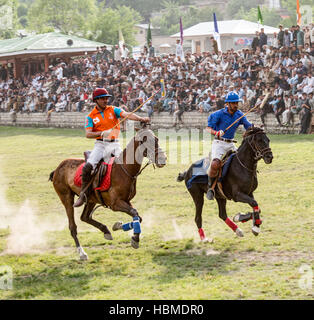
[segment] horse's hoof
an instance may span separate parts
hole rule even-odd
[[[201,240],[202,243],[213,243],[214,241],[214,239],[212,238],[207,238],[207,237]]]
[[[240,221],[240,217],[241,213],[236,214],[233,218],[233,222],[239,222]]]
[[[104,238],[107,240],[113,240],[113,238],[111,234],[112,233],[104,233]]]
[[[80,261],[87,261],[88,259],[88,255],[86,254],[84,255],[80,255]]]
[[[112,229],[113,231],[122,230],[122,225],[124,224],[120,221],[118,222],[116,222],[112,227]]]
[[[138,249],[139,247],[139,241],[137,241],[133,236],[131,239],[131,244],[134,249]]]
[[[87,261],[88,259],[88,255],[87,255],[82,247],[79,247],[78,250],[79,255],[80,259],[80,261]]]
[[[243,231],[238,227],[235,232],[238,237],[243,237],[244,235]]]
[[[256,236],[258,236],[260,232],[260,228],[257,226],[253,226],[252,229],[252,233]]]

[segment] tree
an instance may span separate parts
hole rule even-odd
[[[106,7],[115,8],[119,6],[127,6],[134,9],[135,10],[140,13],[140,14],[144,19],[145,22],[149,22],[152,12],[156,11],[160,11],[163,7],[163,1],[149,0],[135,0],[137,1],[131,0],[106,0],[105,3]],[[172,0],[176,5],[177,7],[181,5],[187,5],[191,3],[193,1],[189,0]]]
[[[97,41],[113,45],[118,43],[119,39],[119,29],[121,29],[126,45],[131,46],[135,45],[136,43],[134,35],[135,31],[134,29],[134,25],[139,23],[142,21],[142,17],[133,9],[125,6],[117,7],[117,9],[107,8],[101,6],[97,16],[93,23],[91,27],[91,38]]]
[[[285,19],[281,22],[286,26],[296,25],[297,21],[296,16],[296,0],[281,0],[281,6],[286,9],[287,9],[290,15],[290,18]],[[300,8],[307,6],[310,9],[309,12],[303,12],[303,16],[302,19],[303,24],[310,24],[313,20],[314,9],[313,0],[301,0],[300,3]]]
[[[213,12],[216,12],[217,19],[222,19],[222,14],[216,9],[211,7],[207,7],[199,9],[191,5],[187,10],[183,12],[177,5],[177,4],[171,1],[164,1],[163,4],[165,7],[164,13],[161,17],[157,17],[152,19],[152,23],[155,27],[159,27],[162,34],[170,35],[179,32],[180,28],[179,21],[182,16],[183,28],[185,29],[201,22],[213,21]]]
[[[16,35],[16,31],[18,27],[17,7],[17,0],[0,0],[0,39],[2,38],[6,39],[15,37]]]
[[[47,28],[59,29],[62,32],[67,34],[74,33],[81,35],[85,35],[90,24],[97,12],[96,7],[95,0],[35,0],[28,12],[28,18],[30,29],[35,30],[38,32],[46,32]]]
[[[241,10],[241,8],[246,12],[250,10],[252,8],[257,8],[257,6],[263,4],[264,2],[264,0],[242,0],[240,1],[236,0],[232,0],[228,3],[226,12],[229,19],[235,19],[235,15]]]
[[[264,25],[270,25],[268,26],[278,27],[278,25],[281,19],[279,13],[273,10],[269,10],[269,9],[264,7],[261,9],[262,13],[263,21]],[[235,19],[243,19],[249,21],[255,22],[257,23],[258,12],[257,8],[251,8],[249,11],[245,11],[242,6],[236,15],[235,14]]]

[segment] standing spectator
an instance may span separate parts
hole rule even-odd
[[[114,52],[114,60],[117,61],[121,61],[122,54],[121,50],[118,45],[115,45]]]
[[[279,37],[276,32],[274,32],[272,41],[271,42],[271,46],[274,48],[279,48],[279,39],[278,39]]]
[[[180,57],[181,61],[182,60],[184,59],[184,55],[183,48],[180,42],[180,39],[177,39],[176,42],[176,58]]]
[[[305,28],[304,37],[304,45],[306,45],[307,44],[310,48],[311,44],[311,33],[309,27],[307,27]]]
[[[253,39],[251,46],[254,53],[255,53],[257,46],[258,48],[259,42],[259,33],[260,32],[256,31],[255,36]]]
[[[287,48],[289,48],[290,47],[291,37],[290,33],[287,27],[284,32],[283,39],[283,46]]]
[[[209,38],[211,39],[213,50],[218,57],[218,52],[219,54],[218,50],[218,46],[217,42],[214,38],[214,37]]]
[[[296,45],[297,43],[297,48],[301,49],[302,48],[304,47],[304,32],[301,30],[299,24],[296,28],[297,31],[296,32],[297,41]]]
[[[185,103],[181,97],[179,96],[178,95],[176,107],[175,106],[174,116],[173,114],[174,120],[173,124],[174,128],[177,124],[183,124],[182,117],[183,114],[185,110]]]
[[[267,45],[267,36],[264,32],[264,28],[261,28],[261,31],[259,35],[259,46],[262,52],[262,50],[264,45]]]
[[[128,59],[129,53],[129,49],[125,46],[127,45],[123,44],[122,51],[122,57],[126,59],[127,57]]]
[[[301,129],[299,133],[300,134],[304,134],[308,133],[309,128],[311,124],[312,114],[310,104],[308,99],[307,98],[303,104],[302,103],[302,108],[300,112],[301,125]]]
[[[283,47],[284,45],[284,34],[283,27],[284,26],[280,25],[279,26],[280,32],[279,30],[278,36],[279,48]]]
[[[108,50],[106,45],[103,46],[102,54],[102,58],[107,62],[109,62],[110,58],[111,60],[112,55],[110,51]]]
[[[149,42],[148,54],[150,58],[156,57],[155,56],[155,49],[152,45],[152,41]]]

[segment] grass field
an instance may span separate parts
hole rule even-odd
[[[251,232],[251,222],[240,225],[245,234],[244,238],[238,238],[219,218],[216,202],[205,201],[203,216],[203,226],[207,236],[214,239],[214,243],[200,243],[194,219],[194,204],[183,183],[176,183],[177,173],[187,168],[187,164],[170,164],[161,169],[147,168],[138,179],[137,192],[133,204],[143,218],[140,247],[137,251],[130,246],[131,233],[115,232],[113,241],[106,241],[98,230],[79,221],[81,207],[75,211],[80,241],[89,257],[88,261],[80,263],[72,238],[69,233],[65,211],[48,178],[50,173],[65,158],[80,157],[83,151],[92,148],[93,142],[84,138],[83,130],[59,129],[43,129],[0,127],[0,284],[6,267],[13,272],[12,289],[0,290],[0,299],[228,299],[313,299],[313,237],[314,135],[269,135],[275,159],[270,166],[259,161],[259,186],[254,195],[262,210],[262,233],[256,238]],[[93,217],[111,228],[114,222],[121,220],[125,222],[131,220],[126,214],[99,208]],[[250,206],[239,203],[229,202],[227,206],[229,218],[240,211],[246,212]],[[189,142],[182,140],[181,146],[186,147]]]

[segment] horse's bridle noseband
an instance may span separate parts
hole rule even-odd
[[[248,142],[250,146],[255,154],[254,159],[255,160],[257,161],[264,157],[267,153],[271,153],[272,152],[270,147],[265,147],[267,148],[262,149],[257,145],[255,139],[254,141],[254,136],[258,134],[263,134],[263,132],[261,131],[255,133],[249,137],[248,138]],[[249,138],[252,137],[251,139]]]

